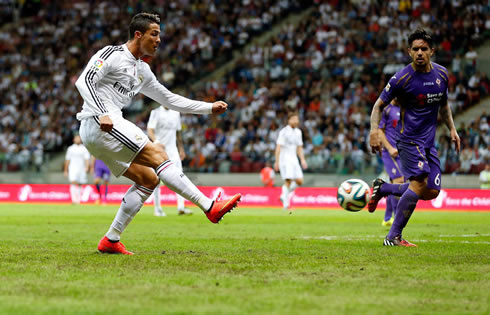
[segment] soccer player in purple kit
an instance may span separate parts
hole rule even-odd
[[[108,167],[103,161],[92,157],[92,170],[94,177],[94,182],[97,191],[99,195],[99,199],[95,202],[98,203],[102,202],[104,204],[107,202],[108,186],[111,175],[110,169]],[[105,187],[104,194],[102,196],[101,190],[100,183],[103,179]]]
[[[386,183],[378,178],[373,181],[373,193],[367,209],[371,212],[375,210],[378,202],[381,198],[390,195],[401,196],[396,209],[395,218],[390,230],[383,243],[386,246],[397,246],[412,247],[417,246],[402,238],[402,232],[409,220],[419,199],[430,200],[437,197],[441,188],[441,176],[440,165],[436,149],[434,144],[438,113],[450,131],[450,136],[458,154],[460,149],[460,140],[455,127],[447,98],[448,76],[446,68],[429,60],[434,53],[432,36],[423,29],[418,29],[409,36],[408,41],[409,46],[408,52],[412,59],[411,63],[398,72],[392,77],[375,103],[371,115],[371,126],[369,141],[373,153],[381,152],[382,144],[379,134],[379,126],[382,108],[396,97],[401,107],[401,117],[396,130],[396,143],[402,165],[402,172],[410,183],[398,184]]]
[[[401,164],[395,142],[396,132],[396,127],[400,118],[400,106],[394,99],[390,104],[384,107],[379,127],[379,134],[383,147],[381,156],[385,170],[389,177],[391,183],[401,184],[405,181],[401,170]],[[392,195],[388,195],[386,202],[386,209],[384,219],[381,224],[384,226],[391,226],[394,221],[394,214],[400,197]]]

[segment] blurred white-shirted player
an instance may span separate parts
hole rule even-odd
[[[275,159],[274,169],[281,172],[280,173],[284,181],[280,198],[285,210],[289,209],[290,205],[290,199],[294,190],[299,186],[303,184],[303,175],[302,168],[307,169],[307,164],[304,157],[302,135],[302,131],[298,128],[299,124],[299,117],[297,112],[290,112],[288,115],[288,125],[280,130],[276,144]],[[300,161],[297,160],[299,156]]]
[[[80,204],[81,188],[81,184],[86,184],[87,180],[87,174],[89,170],[90,154],[83,144],[81,143],[81,139],[79,135],[75,135],[73,139],[73,144],[67,149],[64,166],[64,176],[68,178],[70,183],[70,192],[72,204]]]
[[[147,127],[148,137],[155,143],[161,143],[163,146],[169,158],[179,170],[182,170],[182,161],[185,157],[185,153],[181,133],[182,128],[181,124],[180,113],[176,111],[167,108],[163,106],[159,106],[151,111]],[[154,212],[155,216],[166,216],[165,212],[162,210],[160,200],[160,185],[157,185],[153,193],[154,199]],[[191,215],[193,211],[185,208],[185,199],[177,193],[177,207],[178,215]]]
[[[114,253],[132,255],[120,241],[121,235],[161,180],[172,190],[180,194],[200,207],[212,223],[218,223],[222,217],[236,206],[242,195],[238,194],[227,200],[213,200],[205,196],[169,159],[162,146],[152,143],[141,129],[131,122],[123,118],[121,109],[131,103],[133,96],[141,93],[167,107],[182,112],[198,114],[221,114],[227,110],[227,103],[220,101],[210,103],[192,100],[173,93],[158,81],[148,65],[141,58],[145,56],[154,56],[160,43],[160,20],[157,14],[141,13],[134,15],[129,25],[129,39],[125,44],[116,46],[107,46],[98,51],[90,60],[75,83],[84,101],[82,111],[76,115],[81,122],[80,133],[82,141],[91,154],[105,163],[116,177],[124,176],[135,182],[123,197],[120,207],[108,231],[98,244],[98,250],[103,253]]]

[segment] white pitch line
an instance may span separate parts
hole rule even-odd
[[[314,239],[331,241],[338,240],[342,240],[355,241],[365,239],[367,238],[372,239],[376,238],[379,239],[384,239],[385,235],[364,235],[360,236],[346,235],[342,236],[334,235],[328,236],[302,236],[298,238],[307,239]],[[420,242],[427,243],[425,242],[449,243],[472,244],[481,244],[490,245],[490,242],[482,241],[477,241],[473,242],[469,241],[445,240],[441,239],[428,240],[420,239],[413,239],[414,242]],[[449,235],[445,236],[446,237],[470,237],[468,236],[458,235],[454,235],[450,236]],[[490,235],[486,234],[475,235],[478,236],[490,236]],[[439,236],[442,237],[442,235]]]
[[[464,234],[458,235],[454,234],[456,235],[439,235],[439,237],[477,237],[486,236],[490,236],[490,234]]]

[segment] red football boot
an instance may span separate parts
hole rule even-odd
[[[104,236],[100,241],[98,245],[98,248],[99,252],[103,253],[116,254],[133,255],[133,253],[129,251],[126,250],[125,247],[120,241],[116,242],[112,242],[106,237],[108,236]]]
[[[393,246],[412,247],[417,247],[417,245],[409,242],[399,236],[397,236],[393,239],[388,239],[388,237],[386,237],[383,243],[384,246]]]
[[[236,207],[241,198],[241,194],[237,193],[231,198],[227,200],[220,200],[220,193],[214,202],[210,210],[205,213],[208,219],[213,223],[218,223],[225,214],[229,212]]]

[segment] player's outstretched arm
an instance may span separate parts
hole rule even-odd
[[[450,133],[451,141],[455,144],[456,150],[459,154],[460,150],[460,139],[454,124],[451,109],[448,102],[446,102],[446,104],[440,107],[439,112],[441,119],[445,124],[450,131]]]
[[[373,153],[379,152],[380,155],[382,150],[382,145],[381,140],[379,136],[379,125],[381,118],[382,110],[385,105],[383,101],[379,97],[373,107],[372,114],[371,112],[370,126],[369,143],[371,147]]]
[[[224,102],[215,102],[221,104],[216,106],[216,113],[214,107],[214,103],[209,103],[190,99],[174,93],[170,91],[158,81],[153,73],[148,67],[145,73],[147,80],[141,90],[141,93],[170,109],[183,113],[198,114],[210,114],[214,113],[218,114],[225,111],[226,107]]]

